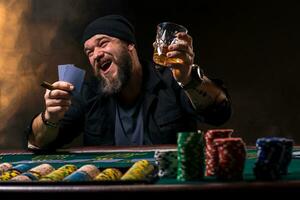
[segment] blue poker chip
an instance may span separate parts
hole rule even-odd
[[[24,172],[26,173],[22,173],[22,175],[27,176],[30,180],[35,181],[39,179],[31,173],[29,172]]]
[[[269,180],[273,180],[281,178],[281,175],[286,175],[288,172],[288,167],[291,161],[292,157],[293,145],[294,143],[292,139],[281,137],[266,137],[257,139],[256,143],[257,153],[257,160],[253,169],[255,176],[259,179]]]
[[[259,163],[255,163],[255,165],[253,169],[254,174],[256,178],[256,179],[261,180],[276,180],[281,179],[282,176],[281,175],[280,170],[278,165],[267,164]]]
[[[76,172],[75,172],[64,178],[63,181],[71,182],[80,181],[90,181],[91,179],[91,178],[86,172],[82,171],[78,171]]]
[[[26,164],[20,164],[15,166],[11,169],[19,171],[21,173],[28,171],[31,167],[30,165]]]

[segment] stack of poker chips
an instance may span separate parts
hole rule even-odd
[[[100,172],[98,168],[94,165],[89,164],[85,165],[84,165],[77,170],[73,173],[67,176],[62,180],[64,181],[70,182],[81,181],[90,181],[94,179]]]
[[[53,171],[47,175],[41,178],[40,181],[48,181],[52,182],[57,181],[61,181],[67,176],[71,174],[75,171],[76,171],[77,167],[76,166],[71,164],[67,164]]]
[[[203,133],[200,131],[196,132],[179,132],[177,138],[178,163],[177,174],[177,180],[181,181],[185,181],[198,180],[202,179],[204,175],[204,144]]]
[[[255,175],[257,179],[262,180],[275,180],[279,179],[284,175],[288,174],[288,167],[290,163],[292,158],[293,144],[293,140],[281,137],[265,137],[257,139],[256,143],[257,153],[257,159],[254,166],[253,170]]]
[[[99,181],[116,181],[120,180],[123,174],[122,173],[119,169],[115,168],[108,168],[104,170],[97,175],[94,179],[94,180]]]
[[[214,140],[214,144],[217,149],[218,153],[218,162],[216,170],[216,178],[220,180],[234,180],[234,181],[243,179],[243,174],[246,158],[246,146],[242,139],[240,138],[220,138]]]
[[[205,141],[206,145],[205,152],[205,165],[206,163],[205,172],[205,176],[213,176],[216,174],[216,170],[218,166],[218,151],[216,147],[214,145],[214,140],[218,138],[227,138],[231,137],[233,130],[234,129],[211,129],[213,130],[208,130],[205,134]]]
[[[47,164],[42,164],[33,168],[28,170],[28,171],[21,174],[11,179],[11,181],[33,181],[38,180],[42,177],[54,171],[54,169],[51,165]]]
[[[140,160],[136,162],[135,162],[129,169],[121,178],[121,180],[127,180],[133,181],[140,180],[144,180],[153,173],[154,169],[154,166],[147,160]]]
[[[171,150],[168,149],[164,150],[156,150],[154,154],[155,162],[155,163],[158,167],[158,176],[161,178],[176,178],[177,176],[177,150]]]
[[[8,170],[3,172],[4,173],[1,173],[0,177],[0,181],[6,181],[11,179],[23,173],[24,172],[25,172],[30,169],[30,165],[26,164],[20,164]]]

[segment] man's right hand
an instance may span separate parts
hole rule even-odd
[[[46,90],[45,94],[44,96],[46,109],[45,114],[45,119],[51,122],[56,123],[61,119],[62,119],[65,113],[69,108],[71,104],[71,96],[70,92],[74,89],[74,87],[71,83],[60,81],[58,81],[52,84],[56,89],[52,90]]]

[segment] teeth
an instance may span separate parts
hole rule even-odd
[[[105,68],[106,65],[109,64],[109,60],[108,62],[104,62],[101,66],[101,68]]]
[[[102,68],[104,68],[107,63],[108,62],[106,62],[102,64],[101,67]]]
[[[101,69],[105,71],[106,70],[108,69],[111,64],[111,61],[106,61],[108,62],[104,62],[100,67]]]

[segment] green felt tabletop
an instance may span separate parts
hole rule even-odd
[[[14,165],[21,164],[28,164],[32,166],[36,166],[43,163],[48,163],[57,168],[63,165],[68,164],[74,164],[78,167],[87,164],[93,164],[100,168],[116,167],[123,168],[127,168],[131,166],[135,162],[142,159],[146,159],[153,163],[155,162],[154,157],[154,151],[136,152],[129,151],[131,152],[121,151],[123,152],[103,152],[81,153],[72,153],[64,152],[47,154],[39,153],[40,154],[32,153],[5,153],[0,154],[0,163],[8,162]],[[244,181],[256,181],[253,173],[253,167],[256,160],[256,150],[252,149],[247,149],[247,157],[244,170]],[[288,175],[284,176],[283,179],[290,180],[300,180],[300,159],[293,159],[289,166]],[[174,179],[161,179],[156,183],[161,184],[177,184],[182,183]],[[199,182],[216,182],[216,179],[213,177],[203,177],[205,178]]]

